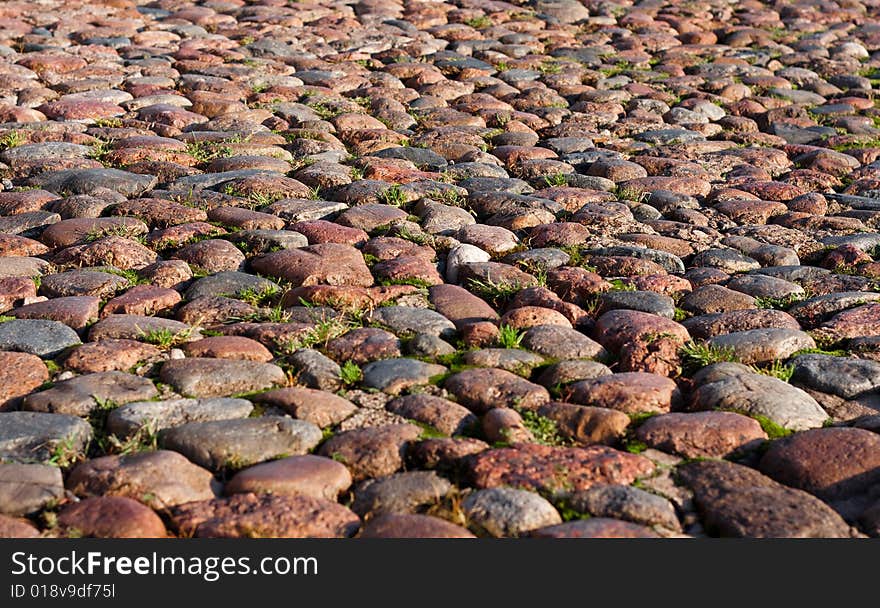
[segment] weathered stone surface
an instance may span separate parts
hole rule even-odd
[[[463,500],[462,507],[470,524],[482,530],[488,535],[496,537],[519,536],[538,528],[562,523],[561,517],[551,503],[537,494],[532,492],[510,488],[493,488],[476,491]]]
[[[247,417],[253,410],[252,404],[245,399],[224,398],[189,399],[175,399],[132,402],[112,410],[107,417],[107,429],[120,437],[128,437],[135,434],[141,429],[145,429],[152,433],[191,422],[202,422],[242,418]]]
[[[54,460],[68,462],[80,456],[84,451],[92,437],[93,432],[90,423],[75,416],[37,412],[0,412],[0,458],[14,462],[48,462]]]
[[[673,503],[661,496],[631,486],[598,484],[586,490],[574,494],[568,499],[572,509],[598,517],[620,519],[647,526],[656,526],[675,531],[681,528]]]
[[[65,507],[58,516],[58,525],[66,536],[80,537],[113,538],[164,538],[167,534],[164,524],[155,512],[141,503],[129,498],[118,496],[101,496],[103,497],[88,498]]]
[[[188,358],[169,361],[164,364],[160,372],[160,380],[172,386],[183,395],[193,397],[217,397],[262,390],[286,383],[287,379],[282,369],[272,364],[251,361],[202,358]]]
[[[225,494],[244,493],[286,495],[299,494],[332,501],[336,501],[337,497],[351,486],[352,478],[347,468],[342,464],[331,459],[312,455],[302,455],[284,458],[252,466],[237,473],[224,487]]]
[[[111,371],[78,376],[58,383],[46,390],[29,395],[23,402],[23,409],[31,411],[67,414],[86,416],[97,408],[105,408],[120,405],[134,401],[151,399],[158,395],[158,391],[151,380],[134,375],[116,371]]]
[[[461,372],[450,377],[444,384],[445,389],[454,395],[458,402],[477,414],[481,414],[495,407],[515,406],[527,409],[535,409],[550,400],[549,394],[545,388],[532,383],[504,370],[494,369],[474,369]]]
[[[348,509],[334,502],[302,494],[280,495],[243,493],[224,498],[188,503],[172,509],[170,517],[172,524],[181,536],[205,538],[338,538],[352,536],[360,526],[359,518]]]
[[[859,506],[866,507],[877,495],[877,484],[880,473],[880,436],[863,429],[853,428],[822,428],[798,433],[773,443],[761,459],[760,466],[761,471],[778,481],[786,485],[807,491],[825,501],[837,506],[838,510],[850,517],[857,516],[860,511]]]
[[[320,455],[331,458],[345,465],[352,474],[354,481],[360,481],[367,478],[393,474],[403,466],[405,452],[408,444],[418,439],[422,431],[418,426],[407,424],[393,424],[354,430],[338,433],[322,444],[318,451]]]
[[[60,468],[51,465],[10,463],[0,465],[0,513],[13,517],[25,516],[37,512],[51,502],[60,500],[64,495],[64,486]]]
[[[373,517],[385,514],[412,513],[438,502],[452,490],[450,482],[431,471],[414,471],[394,474],[390,476],[366,481],[358,485],[351,508],[362,517]]]
[[[50,378],[48,369],[41,359],[35,355],[26,353],[0,351],[0,411],[12,405],[21,398],[40,386]]]
[[[851,530],[837,513],[824,503],[805,492],[785,487],[753,469],[724,461],[703,461],[686,464],[678,468],[678,480],[693,491],[695,503],[702,515],[705,527],[710,534],[726,537],[789,538],[810,538],[819,537],[844,538],[852,536]]]
[[[488,450],[467,458],[466,468],[470,482],[480,488],[507,486],[554,494],[567,494],[574,491],[586,489],[597,483],[630,483],[639,477],[650,473],[654,467],[650,461],[643,457],[602,446],[593,446],[585,448],[567,448],[521,444],[515,447]]]
[[[70,473],[66,482],[67,488],[78,496],[88,497],[107,496],[124,496],[141,502],[154,509],[160,510],[193,501],[205,500],[215,497],[215,485],[212,473],[192,463],[176,452],[160,450],[120,456],[106,456],[86,461],[76,466]]]
[[[238,469],[249,465],[284,456],[303,454],[315,447],[321,441],[321,433],[318,427],[308,422],[275,416],[203,422],[193,422],[162,431],[159,436],[159,442],[165,448],[179,452],[195,463],[212,470],[229,469]]]
[[[27,353],[43,357],[53,357],[61,353],[64,349],[80,344],[80,340],[75,331],[62,323],[50,320],[17,319],[0,324],[0,349]]]
[[[793,430],[802,430],[819,427],[828,419],[828,415],[809,394],[774,377],[754,373],[748,368],[740,364],[730,363],[718,363],[705,368],[693,377],[697,387],[690,398],[694,409],[726,409],[753,415],[765,416],[777,424]]]
[[[570,400],[579,404],[618,410],[628,414],[655,413],[667,412],[680,401],[680,394],[674,381],[658,375],[639,372],[625,372],[574,383],[568,388]]]
[[[674,413],[651,417],[636,430],[636,437],[651,447],[690,458],[720,458],[750,447],[754,447],[768,437],[758,422],[748,417],[731,412],[714,412]]]

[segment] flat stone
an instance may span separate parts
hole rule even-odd
[[[58,525],[67,536],[105,538],[165,538],[168,534],[162,521],[152,509],[132,499],[119,496],[103,496],[101,497],[89,498],[67,505],[58,515]]]
[[[364,428],[338,433],[322,444],[318,451],[320,455],[331,458],[345,465],[352,474],[354,481],[360,481],[369,478],[393,474],[403,466],[406,446],[419,438],[422,432],[418,426],[407,424],[392,424],[381,426]]]
[[[298,249],[287,249],[258,258],[251,262],[252,268],[257,272],[289,281],[295,286],[324,284],[333,285],[346,285],[368,287],[373,284],[373,278],[359,251],[348,245],[332,243],[321,243]]]
[[[593,407],[553,401],[543,405],[537,410],[540,415],[555,421],[558,430],[561,435],[571,440],[578,445],[585,446],[597,444],[615,445],[622,437],[631,421],[628,415],[618,410],[599,407]]]
[[[572,509],[595,517],[619,519],[651,527],[656,526],[674,531],[680,530],[680,523],[672,502],[661,496],[631,486],[598,484],[586,490],[574,493],[569,499],[569,504]]]
[[[240,471],[224,486],[225,494],[252,493],[256,494],[269,493],[276,495],[304,495],[326,500],[334,501],[351,486],[352,480],[351,475],[345,466],[331,459],[312,455],[303,455],[284,458],[252,466]]]
[[[276,284],[267,279],[241,272],[231,271],[221,271],[198,279],[189,286],[185,293],[185,299],[190,300],[207,296],[223,296],[234,297],[246,291],[260,292],[279,288]]]
[[[17,403],[21,398],[40,386],[49,379],[49,370],[40,358],[35,355],[24,353],[0,351],[0,412]]]
[[[263,390],[287,383],[287,379],[282,369],[275,365],[253,361],[197,358],[188,358],[168,361],[163,365],[159,376],[160,380],[172,386],[182,395],[193,397],[218,397]]]
[[[603,314],[596,322],[594,332],[596,340],[612,353],[617,353],[624,344],[639,339],[643,339],[646,334],[656,335],[663,334],[669,334],[683,344],[690,339],[688,332],[682,325],[672,320],[656,315],[639,311],[623,310],[614,310]]]
[[[466,497],[461,505],[470,524],[478,528],[488,535],[495,537],[517,537],[536,529],[563,523],[560,515],[550,502],[535,493],[511,488],[491,488],[474,492]]]
[[[90,296],[103,299],[113,297],[119,291],[129,286],[128,280],[115,274],[90,270],[75,270],[66,272],[49,275],[43,278],[41,286],[41,292],[48,297]]]
[[[791,362],[794,367],[792,381],[815,390],[833,394],[846,399],[853,399],[863,394],[876,391],[880,386],[880,362],[853,358],[814,354],[796,356]]]
[[[822,426],[829,416],[812,397],[802,390],[774,377],[754,373],[744,365],[733,363],[719,363],[705,367],[693,377],[697,387],[691,398],[692,407],[699,410],[722,409],[735,411],[750,415],[761,415],[789,430],[803,430]]]
[[[55,357],[67,348],[80,344],[80,339],[76,332],[65,324],[56,321],[31,319],[17,319],[0,323],[0,350],[13,351],[28,353],[44,358]]]
[[[430,426],[447,435],[460,435],[475,427],[478,421],[477,417],[466,408],[456,403],[443,398],[430,395],[417,393],[396,398],[388,402],[385,407],[391,412]]]
[[[450,338],[454,336],[456,328],[452,322],[440,313],[424,308],[405,306],[389,306],[376,309],[369,314],[369,321],[383,325],[398,335],[405,334],[424,333],[438,336],[442,338]]]
[[[153,382],[146,378],[117,371],[109,371],[79,376],[57,383],[52,388],[26,396],[22,405],[23,409],[30,411],[88,416],[94,409],[117,406],[134,401],[151,399],[159,394]]]
[[[504,370],[496,369],[470,369],[455,374],[445,381],[444,388],[455,396],[459,403],[478,415],[496,407],[508,407],[515,406],[526,409],[535,409],[550,400],[549,392],[543,387],[532,383]]]
[[[39,464],[26,464],[10,463],[0,465],[0,513],[8,516],[15,517],[30,515],[39,511],[48,504],[61,500],[64,495],[64,486],[60,468],[56,466]]]
[[[675,382],[659,375],[641,372],[625,372],[578,382],[569,386],[570,394],[569,399],[579,404],[618,410],[627,414],[656,413],[668,412],[673,406],[678,404],[681,398]]]
[[[170,517],[173,526],[181,536],[204,538],[342,538],[352,536],[360,526],[360,519],[348,509],[334,502],[301,494],[284,495],[241,493],[224,498],[188,503],[172,509]]]
[[[31,179],[30,183],[52,193],[91,194],[98,189],[108,189],[128,197],[136,197],[153,188],[159,182],[155,176],[135,174],[116,169],[100,168],[102,169],[78,169],[50,172]]]
[[[254,410],[252,404],[245,399],[225,398],[187,399],[183,398],[154,401],[138,401],[126,404],[111,411],[107,417],[107,430],[122,438],[131,437],[144,427],[153,433],[163,429],[175,427],[192,422],[204,422],[245,418]]]
[[[853,519],[877,499],[877,485],[880,474],[880,436],[867,430],[855,428],[825,428],[810,430],[773,442],[760,461],[759,467],[762,472],[785,485],[806,491],[831,504],[847,519]]]
[[[356,488],[351,508],[362,517],[374,517],[385,514],[413,513],[438,502],[452,490],[452,484],[432,471],[414,471],[410,472],[398,473],[385,477],[365,481]]]
[[[750,330],[773,328],[799,330],[800,326],[795,318],[783,311],[768,309],[750,309],[700,315],[686,319],[682,323],[694,340],[705,340],[718,335]]]
[[[189,423],[161,431],[159,437],[160,444],[165,448],[179,452],[195,463],[214,471],[225,469],[238,469],[268,460],[281,457],[306,453],[317,445],[321,439],[320,429],[311,423],[284,417],[264,416],[265,417]]]
[[[786,487],[750,468],[727,462],[714,460],[688,463],[678,468],[678,480],[693,492],[693,499],[702,516],[704,526],[710,534],[725,537],[782,538],[848,538],[852,536],[850,528],[834,510],[806,492]]]
[[[690,458],[722,458],[743,450],[756,447],[768,437],[756,420],[731,412],[711,411],[690,413],[672,413],[652,417],[639,426],[635,434],[638,439],[653,448]]]
[[[444,374],[448,369],[441,365],[426,363],[416,359],[402,358],[386,359],[367,364],[363,369],[363,385],[370,388],[374,388],[390,394],[395,395],[410,387],[429,383],[432,378]]]
[[[212,336],[183,344],[182,349],[188,357],[199,358],[213,358],[262,362],[266,363],[273,359],[272,353],[264,346],[255,340],[240,336]]]
[[[472,485],[478,488],[486,488],[506,486],[540,492],[545,495],[566,495],[572,492],[586,489],[597,483],[618,483],[628,485],[637,478],[652,473],[654,465],[645,458],[603,446],[594,446],[583,448],[568,448],[526,444],[521,444],[514,447],[487,450],[465,458],[465,469],[467,478]]]
[[[746,364],[767,363],[776,360],[786,359],[797,351],[816,348],[815,342],[810,335],[799,330],[772,328],[763,328],[718,335],[708,340],[708,344],[716,348],[729,349],[734,353],[738,360]]]
[[[0,459],[24,463],[35,462],[68,461],[74,459],[83,454],[92,436],[92,429],[89,423],[75,416],[34,412],[0,412]]]
[[[322,428],[334,426],[349,417],[357,411],[357,407],[346,399],[327,391],[301,387],[289,387],[273,390],[262,393],[253,397],[253,401],[262,405],[278,407],[295,418],[308,421]]]
[[[193,501],[206,500],[215,497],[215,483],[210,472],[192,463],[176,452],[159,450],[125,455],[111,455],[88,460],[76,466],[69,474],[66,485],[70,491],[81,497],[123,496],[139,501],[154,509],[160,510]]]
[[[569,359],[602,357],[607,354],[603,346],[574,329],[555,325],[538,325],[527,330],[523,336],[522,347],[555,359]]]

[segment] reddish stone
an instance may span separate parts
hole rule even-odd
[[[768,439],[757,420],[732,412],[708,411],[692,413],[676,413],[654,416],[642,424],[636,432],[637,438],[652,447],[689,458],[722,458],[746,447],[753,447],[761,441]]]
[[[677,405],[680,399],[680,395],[676,383],[668,378],[654,374],[639,372],[622,372],[611,375],[577,382],[568,387],[569,399],[576,403],[618,410],[631,415],[645,413],[668,412],[673,405]]]
[[[41,359],[35,355],[25,353],[0,351],[0,410],[6,409],[22,397],[28,394],[40,386],[49,379],[49,371]]]
[[[151,285],[136,285],[121,295],[113,298],[106,303],[101,313],[102,318],[112,314],[131,314],[149,316],[153,315],[161,311],[171,309],[181,301],[180,293],[172,289]]]
[[[465,465],[469,480],[475,487],[483,488],[507,486],[552,494],[565,494],[575,491],[587,489],[597,483],[604,483],[630,485],[637,478],[651,473],[655,467],[649,460],[637,455],[619,451],[603,446],[592,446],[584,448],[568,448],[529,444],[521,444],[514,447],[487,450],[466,458]]]
[[[227,359],[234,359],[267,362],[273,360],[273,355],[268,349],[258,342],[249,338],[234,336],[215,336],[185,343],[181,347],[188,357],[203,357]]]
[[[78,347],[71,351],[64,361],[64,367],[69,370],[84,374],[108,371],[128,371],[142,361],[157,358],[161,355],[161,350],[150,344],[134,340],[124,339],[103,339],[93,342],[89,342]]]
[[[58,523],[64,533],[69,536],[79,536],[103,538],[163,538],[167,536],[164,524],[154,511],[133,499],[119,496],[103,496],[94,498],[88,498],[65,507],[58,516]]]

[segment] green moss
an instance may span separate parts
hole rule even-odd
[[[570,443],[565,437],[560,434],[556,421],[542,415],[533,410],[514,408],[519,412],[522,418],[524,426],[531,432],[537,443],[544,445],[559,446],[567,445]]]
[[[757,373],[770,376],[775,377],[785,382],[789,382],[794,372],[794,365],[787,365],[779,360],[775,360],[768,366],[758,366],[754,365],[750,366],[753,371]]]
[[[482,29],[490,27],[493,25],[491,19],[486,16],[480,16],[465,20],[464,23],[469,26],[476,29]]]
[[[738,359],[733,349],[714,346],[704,343],[690,342],[679,348],[679,353],[682,359],[683,370],[688,374],[691,374],[706,366],[720,362],[738,362]]]
[[[352,360],[347,360],[340,367],[340,378],[344,384],[349,385],[357,384],[363,377],[362,369]]]
[[[525,332],[517,329],[503,323],[499,328],[499,334],[497,340],[498,345],[503,348],[510,349],[516,349],[521,348],[521,343],[524,337]]]

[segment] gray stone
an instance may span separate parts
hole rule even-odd
[[[54,462],[64,464],[83,454],[92,436],[92,428],[88,422],[75,416],[34,412],[0,412],[0,460],[9,460],[15,462]]]
[[[211,470],[238,469],[268,460],[307,453],[321,441],[322,433],[316,425],[305,421],[285,417],[266,416],[258,418],[251,418],[205,422],[193,422],[159,432],[159,442],[165,448],[179,452],[195,463]]]
[[[152,189],[159,182],[155,176],[136,174],[112,168],[103,168],[99,169],[75,169],[44,173],[30,180],[30,184],[54,193],[90,194],[99,189],[108,189],[130,197],[136,197]]]
[[[363,384],[368,387],[377,389],[390,394],[396,395],[406,388],[421,384],[427,384],[431,378],[445,373],[448,369],[441,365],[426,363],[416,359],[402,358],[386,359],[370,363],[363,368]]]
[[[629,486],[600,484],[583,491],[574,493],[569,500],[569,506],[578,511],[598,517],[606,517],[625,520],[649,526],[658,526],[675,531],[680,530],[680,524],[673,504],[667,499],[638,488]]]
[[[462,507],[470,524],[479,528],[487,534],[496,537],[516,537],[535,529],[562,523],[560,515],[550,502],[536,493],[512,488],[493,488],[474,491],[463,500]]]
[[[792,381],[815,390],[833,394],[846,399],[851,399],[880,388],[880,363],[874,361],[817,354],[809,354],[796,357],[792,362],[794,366]]]
[[[146,427],[153,432],[193,422],[201,422],[245,418],[254,410],[250,400],[231,398],[192,399],[184,398],[158,401],[141,401],[129,403],[113,410],[107,417],[107,429],[122,438],[134,435],[141,427]]]
[[[185,292],[185,299],[192,300],[204,296],[220,296],[235,297],[247,290],[260,291],[278,288],[277,284],[267,279],[246,273],[234,271],[223,271],[195,280]]]
[[[207,358],[188,358],[176,360],[170,360],[163,364],[159,377],[161,381],[174,387],[180,394],[190,397],[220,397],[262,390],[285,384],[288,380],[283,370],[276,365],[251,361]]]
[[[651,291],[615,291],[602,294],[600,297],[601,311],[624,309],[641,311],[673,319],[675,315],[675,302],[671,297]]]
[[[527,349],[552,358],[561,359],[594,358],[606,356],[606,351],[602,346],[575,329],[552,325],[538,325],[527,330],[523,337],[522,346]]]
[[[423,308],[404,306],[390,306],[378,308],[369,314],[370,321],[386,326],[394,333],[399,335],[406,334],[424,333],[438,336],[442,338],[450,338],[455,336],[455,325],[448,319],[435,311]]]
[[[59,382],[49,389],[31,394],[24,398],[23,405],[24,410],[87,416],[98,407],[104,409],[134,401],[151,399],[159,394],[155,386],[149,379],[118,371],[109,371],[83,375]]]
[[[712,338],[707,342],[712,346],[732,350],[738,359],[745,364],[766,363],[776,360],[786,359],[796,352],[802,350],[816,348],[815,342],[809,334],[798,330],[779,328],[762,328],[719,335]]]
[[[37,512],[49,503],[61,499],[64,495],[64,486],[60,467],[50,465],[9,463],[0,465],[0,513],[14,517],[25,516]]]
[[[355,498],[350,508],[362,517],[386,514],[413,513],[422,508],[438,502],[452,490],[452,484],[432,471],[415,471],[395,474],[387,477],[362,482],[355,490]]]
[[[55,357],[67,348],[80,344],[80,339],[75,331],[63,323],[49,320],[27,319],[17,319],[0,323],[0,350],[25,352],[45,358]]]
[[[332,391],[338,389],[341,385],[340,373],[342,369],[331,359],[314,349],[299,349],[288,359],[296,371],[296,382],[310,388]]]
[[[799,430],[821,427],[829,416],[813,398],[805,392],[774,377],[754,373],[746,366],[734,363],[719,363],[705,367],[692,378],[697,386],[692,395],[692,406],[699,410],[720,409],[734,410],[749,415],[761,415],[788,429]]]

